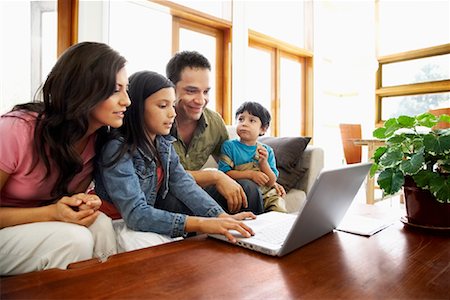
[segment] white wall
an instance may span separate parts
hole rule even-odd
[[[363,137],[371,137],[371,133],[374,128],[375,92],[375,76],[377,65],[375,53],[375,40],[374,3],[370,1],[314,1],[314,16],[314,112],[314,134],[315,144],[325,149],[325,165],[330,167],[342,164],[344,159],[342,146],[340,138],[339,123],[358,123],[362,125]]]

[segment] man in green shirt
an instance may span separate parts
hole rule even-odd
[[[184,51],[176,54],[168,63],[166,69],[167,76],[176,86],[176,95],[177,99],[175,108],[177,114],[171,133],[177,140],[174,145],[183,166],[194,178],[198,184],[202,187],[228,212],[233,213],[244,210],[248,210],[258,214],[264,212],[262,197],[256,184],[250,180],[234,180],[224,173],[217,170],[200,170],[211,154],[217,159],[223,142],[229,138],[223,119],[217,112],[211,110],[205,107],[209,101],[209,79],[211,68],[209,61],[200,53],[193,51]]]

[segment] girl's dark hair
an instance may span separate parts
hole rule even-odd
[[[166,67],[166,76],[175,84],[177,84],[181,77],[181,72],[187,67],[191,68],[195,68],[206,69],[211,70],[211,65],[207,58],[198,52],[196,51],[183,51],[177,53],[171,58]]]
[[[52,197],[57,198],[68,194],[68,185],[77,173],[81,172],[83,165],[82,160],[75,148],[75,143],[83,138],[87,132],[89,124],[90,113],[98,104],[107,99],[114,93],[116,86],[116,74],[125,66],[126,60],[120,54],[105,44],[93,42],[83,42],[72,46],[63,53],[52,69],[43,85],[38,91],[39,101],[14,106],[13,110],[24,110],[38,113],[34,135],[34,147],[39,159],[44,162],[46,169],[46,174],[43,180],[49,177],[53,171],[58,172],[58,178],[55,185],[52,189]],[[96,151],[106,136],[106,126],[98,130]],[[51,170],[49,156],[54,163],[56,170]],[[34,167],[38,163],[36,157]]]
[[[271,116],[268,110],[260,104],[256,102],[244,102],[237,110],[235,114],[235,118],[238,118],[239,115],[246,111],[250,114],[257,117],[261,120],[262,126],[262,128],[268,128],[270,124],[271,118]]]
[[[116,157],[107,166],[113,165],[126,153],[132,153],[138,148],[142,149],[153,158],[157,161],[159,160],[157,152],[153,144],[146,139],[146,127],[144,114],[145,112],[145,100],[153,94],[164,88],[175,88],[174,84],[164,76],[152,71],[141,71],[135,73],[129,77],[129,86],[128,93],[132,104],[126,110],[123,125],[119,128],[112,131],[112,137],[122,136],[125,140]]]

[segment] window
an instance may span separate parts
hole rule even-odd
[[[307,71],[312,62],[312,54],[307,51],[274,39],[250,30],[249,41],[248,59],[246,63],[247,76],[246,99],[238,99],[233,102],[236,109],[242,102],[249,100],[259,102],[271,112],[272,118],[270,134],[274,136],[288,136],[311,135],[312,129],[309,122],[312,122],[312,114],[307,109],[312,101],[312,92],[306,88],[312,81],[312,77]]]
[[[223,74],[223,66],[221,62],[221,57],[219,56],[222,51],[223,45],[223,34],[221,30],[207,27],[200,24],[177,18],[174,18],[174,22],[179,31],[178,36],[179,36],[177,50],[174,46],[173,52],[188,50],[191,51],[197,51],[206,57],[209,61],[211,65],[211,71],[210,84],[211,88],[209,92],[210,98],[208,106],[211,109],[222,113],[223,110],[221,106],[223,94],[222,85],[219,79],[221,74]]]
[[[423,2],[419,1],[408,3],[407,8],[403,3],[392,1],[378,0],[376,7],[378,11],[378,29],[379,35],[378,52],[383,55],[378,57],[379,67],[377,72],[376,107],[376,122],[379,123],[389,118],[401,115],[416,115],[435,108],[450,107],[450,65],[450,26],[449,22],[450,2],[446,1],[431,1]],[[397,20],[401,13],[402,21]]]
[[[0,20],[2,28],[12,28],[15,30],[2,30],[0,40],[2,45],[0,59],[1,63],[0,94],[0,113],[4,113],[12,109],[13,106],[19,103],[28,102],[32,100],[37,89],[45,79],[50,70],[53,66],[57,57],[56,53],[57,39],[56,31],[57,27],[57,0],[53,1],[0,1]]]
[[[150,70],[165,75],[166,64],[171,59],[172,41],[172,17],[167,9],[156,4],[148,2],[120,1],[109,1],[109,34],[108,38],[110,46],[116,50],[127,59],[127,71],[129,75],[142,70]]]

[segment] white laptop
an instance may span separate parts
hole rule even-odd
[[[275,212],[269,212],[258,215],[256,219],[243,221],[254,230],[255,235],[249,238],[245,238],[236,231],[231,231],[237,240],[236,245],[274,256],[283,256],[304,245],[315,240],[332,231],[338,226],[351,204],[361,185],[368,173],[372,163],[350,164],[338,169],[324,170],[320,173],[309,193],[303,207],[298,215]],[[217,234],[210,234],[209,236],[223,240],[228,241],[225,236]]]

